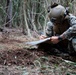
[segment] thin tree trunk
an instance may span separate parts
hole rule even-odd
[[[24,3],[23,5],[23,9],[24,17],[25,24],[24,28],[26,26],[28,36],[32,37],[30,31],[29,27],[28,26],[26,13],[26,7]],[[25,28],[23,30],[25,33]]]
[[[7,12],[6,24],[7,27],[12,27],[12,19],[11,21],[12,17],[12,0],[7,0],[7,5],[6,14]],[[7,24],[7,22],[8,22],[8,23]]]

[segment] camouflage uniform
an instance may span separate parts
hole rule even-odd
[[[55,35],[57,36],[57,35],[61,35],[65,37],[66,40],[68,40],[68,42],[71,41],[71,44],[75,52],[76,51],[76,37],[75,37],[76,35],[75,34],[76,34],[76,17],[74,15],[71,14],[69,14],[69,17],[67,18],[67,21],[65,20],[65,22],[64,23],[62,23],[62,26],[60,28],[61,30],[60,31],[62,31],[62,32],[59,33],[57,31],[55,31],[54,26],[55,26],[54,23],[52,23],[51,21],[47,22],[47,26],[46,26],[46,36],[50,37]],[[66,27],[66,29],[64,29],[64,26],[68,24],[68,27]],[[65,24],[65,23],[67,23]],[[63,27],[62,26],[63,26]],[[62,28],[62,29],[61,28]],[[63,31],[62,30],[63,30]],[[64,41],[64,40],[63,41]],[[72,41],[71,40],[72,40]],[[68,44],[68,43],[67,43]],[[68,47],[69,47],[69,46]]]

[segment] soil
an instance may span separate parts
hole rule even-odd
[[[0,32],[0,75],[60,75],[58,74],[65,75],[76,75],[76,63],[75,65],[76,58],[75,56],[71,57],[73,56],[69,56],[62,54],[58,55],[52,54],[48,54],[47,49],[45,52],[43,49],[39,49],[35,46],[26,45],[25,42],[35,40],[38,40],[35,38],[31,38],[31,40],[30,39],[28,36],[24,35],[23,35],[21,31],[17,29],[13,29],[9,34],[9,37],[5,38],[2,37],[2,32]]]

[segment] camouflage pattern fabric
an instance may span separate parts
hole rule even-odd
[[[76,51],[76,38],[73,38],[72,40],[72,44],[75,51]]]
[[[76,17],[73,15],[72,14],[69,14],[69,18],[67,19],[67,21],[65,20],[65,22],[62,23],[62,25],[56,25],[55,27],[54,23],[51,22],[51,21],[47,22],[47,26],[46,26],[46,36],[49,37],[56,35],[57,36],[57,35],[61,35],[65,37],[65,39],[70,40],[72,39],[72,37],[75,37],[74,39],[76,38],[75,36],[76,36]],[[76,47],[76,44],[75,45],[73,45],[73,48],[75,46]],[[65,40],[63,40],[65,42]],[[68,44],[68,43],[65,43]],[[58,27],[58,26],[60,26]],[[73,44],[73,42],[72,43]],[[73,34],[73,35],[72,34]],[[68,42],[68,41],[67,41]],[[67,46],[67,45],[66,45]],[[76,48],[75,49],[76,49]],[[76,50],[75,51],[76,51]]]

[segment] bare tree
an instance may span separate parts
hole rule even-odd
[[[26,13],[26,6],[25,6],[27,2],[23,3],[23,10],[24,16],[25,26],[23,27],[27,26],[26,27],[23,31],[25,31],[26,28],[27,32],[28,36],[32,37],[30,31],[29,27],[28,26]]]
[[[0,16],[1,14],[0,19],[0,25],[3,26],[3,24],[5,28],[5,26],[9,27],[13,27],[17,28],[15,27],[19,28],[17,27],[24,29],[22,30],[24,34],[25,33],[31,36],[31,31],[40,32],[38,31],[43,32],[41,31],[45,32],[45,30],[46,24],[48,20],[47,15],[48,12],[47,11],[48,6],[49,6],[54,3],[58,3],[64,5],[65,7],[67,6],[69,7],[71,12],[75,15],[76,15],[76,11],[75,7],[76,5],[76,1],[74,0],[0,0],[0,6],[1,4],[0,9]],[[6,18],[6,22],[5,24],[5,20]]]
[[[7,6],[6,13],[7,13],[6,24],[7,27],[12,27],[12,19],[11,21],[12,17],[12,0],[7,0],[7,3],[6,8]],[[7,24],[7,22],[8,22],[8,23]]]

